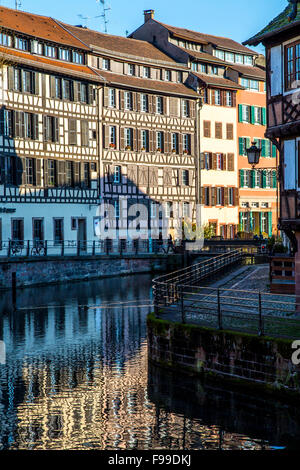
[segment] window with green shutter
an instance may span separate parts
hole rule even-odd
[[[251,118],[251,124],[255,124],[255,107],[253,106],[251,106],[251,110],[250,112],[251,116],[250,120]]]
[[[277,174],[276,170],[272,170],[272,188],[275,189],[277,188]]]
[[[277,150],[275,145],[273,143],[272,146],[272,158],[276,158],[277,154]]]
[[[266,157],[266,140],[264,139],[262,139],[261,144],[261,150],[262,148],[261,155],[262,157]]]
[[[266,108],[262,108],[262,125],[264,125],[265,127],[266,123]]]
[[[266,188],[266,171],[268,170],[263,170],[262,173],[262,188]]]
[[[239,104],[238,107],[239,122],[243,122],[243,105]]]
[[[239,137],[239,155],[243,156],[244,154],[244,139],[241,137]]]
[[[243,188],[244,186],[244,170],[240,170],[240,187]]]

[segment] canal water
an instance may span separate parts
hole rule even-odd
[[[28,289],[18,291],[17,312],[11,311],[11,293],[0,293],[0,340],[5,342],[6,354],[0,361],[0,449],[69,449],[117,450],[122,449],[189,449],[263,449],[298,448],[300,441],[300,414],[296,407],[291,407],[209,385],[183,375],[169,373],[148,365],[147,356],[146,315],[152,310],[151,275],[134,276]]]

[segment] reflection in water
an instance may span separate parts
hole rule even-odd
[[[146,330],[146,317],[151,309],[151,275],[140,275],[131,277],[69,284],[62,286],[28,289],[19,292],[16,306],[24,310],[10,311],[10,293],[2,295],[0,302],[0,340],[5,340],[7,355],[6,365],[0,365],[0,449],[212,449],[267,448],[284,443],[283,429],[287,437],[297,432],[298,413],[291,418],[290,409],[281,407],[273,421],[269,416],[279,407],[266,408],[268,415],[260,421],[266,426],[257,425],[257,412],[261,404],[238,397],[219,390],[204,391],[200,382],[177,376],[175,381],[172,376],[151,367],[148,374]],[[42,303],[46,308],[36,308]],[[192,397],[186,400],[188,391]],[[227,408],[231,413],[222,413]],[[247,410],[242,414],[246,402]]]

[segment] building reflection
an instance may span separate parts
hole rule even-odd
[[[297,431],[298,413],[293,414],[288,410],[277,413],[275,421],[265,418],[265,428],[259,429],[257,418],[257,405],[253,401],[243,413],[243,404],[233,396],[219,390],[214,392],[214,399],[207,400],[207,393],[196,380],[192,385],[186,378],[172,377],[164,371],[148,368],[146,329],[146,316],[152,310],[149,305],[151,276],[138,276],[141,287],[137,288],[137,277],[118,279],[118,290],[114,279],[65,287],[65,298],[63,290],[57,289],[56,293],[48,287],[43,290],[32,289],[24,291],[26,297],[18,299],[25,309],[14,312],[5,311],[0,318],[0,338],[6,342],[7,356],[6,365],[0,367],[0,449],[136,449],[258,449],[282,442],[282,435],[278,432],[274,438],[265,429],[283,429],[288,435]],[[44,308],[37,308],[37,290],[48,306]],[[222,410],[227,409],[226,417]]]

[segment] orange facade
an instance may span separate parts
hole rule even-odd
[[[250,79],[246,80],[240,77],[240,83],[248,83],[250,88],[252,83],[254,89],[238,90],[237,95],[237,131],[239,183],[240,192],[239,205],[239,231],[248,234],[270,236],[277,233],[277,221],[278,217],[277,202],[277,172],[276,174],[277,153],[275,148],[269,140],[265,138],[266,124],[266,103],[265,82],[260,80]],[[254,171],[248,163],[246,150],[255,141],[262,150],[260,161]]]

